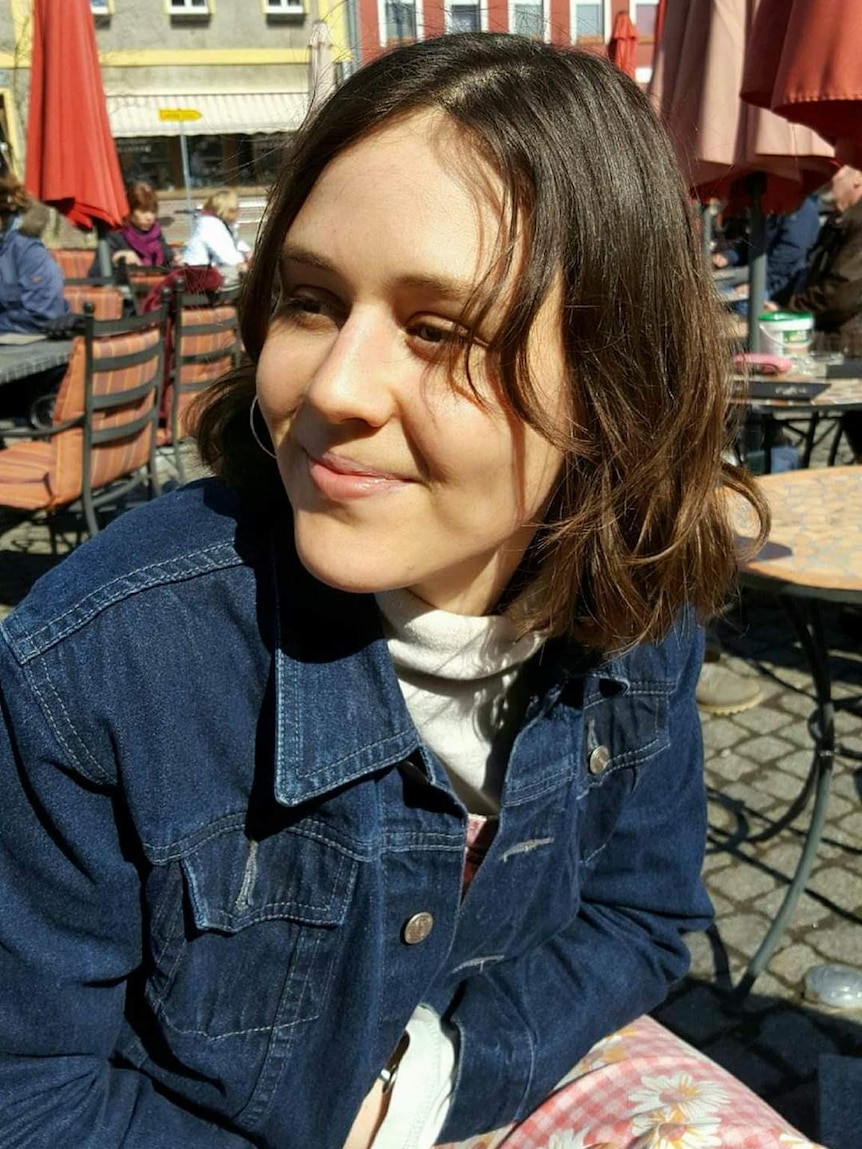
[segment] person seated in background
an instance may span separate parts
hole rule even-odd
[[[862,357],[862,171],[845,164],[835,172],[830,182],[827,196],[836,211],[822,226],[811,254],[803,287],[789,298],[789,309],[813,314],[814,318],[814,350],[840,352],[849,357]],[[847,413],[841,421],[857,460],[862,459],[862,417],[857,413]]]
[[[155,189],[146,181],[134,181],[127,188],[129,212],[121,228],[108,233],[106,238],[116,278],[123,282],[123,265],[167,270],[178,263],[178,257],[165,238],[158,220],[158,198]],[[94,279],[103,277],[98,254],[88,272],[88,277]]]
[[[49,209],[29,193],[13,175],[0,176],[0,332],[42,333],[50,321],[69,310],[63,295],[63,278],[59,267],[44,245],[41,238],[49,221]]]
[[[192,233],[183,253],[183,263],[194,266],[211,265],[218,266],[228,281],[247,269],[250,251],[249,246],[237,238],[235,229],[239,213],[239,198],[235,190],[225,187],[217,190],[207,199],[200,213],[196,216]]]
[[[804,277],[810,252],[818,236],[819,218],[816,196],[811,196],[792,214],[769,214],[766,220],[767,298],[781,305],[785,304]],[[747,232],[712,254],[712,264],[715,269],[747,265],[750,254],[750,239]],[[736,306],[742,313],[747,313],[747,300],[738,300]]]
[[[63,278],[61,270],[40,239],[49,223],[49,209],[29,193],[13,175],[0,176],[0,333],[43,334],[54,320],[68,313],[68,305],[63,295]],[[21,378],[0,388],[0,420],[33,420],[33,412],[37,404],[54,393],[64,373],[65,367],[58,367]]]

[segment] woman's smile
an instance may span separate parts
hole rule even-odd
[[[310,478],[322,495],[335,502],[361,499],[402,490],[411,480],[405,477],[354,460],[333,452],[326,452],[317,458],[303,450]]]

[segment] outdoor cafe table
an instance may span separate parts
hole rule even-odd
[[[746,837],[746,843],[765,841],[784,829],[804,811],[813,790],[814,802],[799,861],[780,908],[734,992],[736,1001],[744,998],[767,965],[790,920],[808,880],[820,843],[825,823],[833,762],[836,753],[854,760],[862,755],[836,744],[829,656],[820,610],[820,601],[862,605],[862,466],[800,470],[765,476],[757,481],[769,503],[772,519],[769,539],[754,557],[739,560],[739,574],[742,585],[776,596],[786,610],[809,661],[815,689],[815,710],[809,725],[814,742],[812,765],[801,792],[784,815],[762,833]],[[745,510],[733,506],[738,538],[752,540]]]
[[[0,384],[9,383],[52,368],[66,365],[71,355],[74,340],[42,340],[34,342],[10,345],[0,342]]]
[[[761,419],[763,430],[764,472],[769,475],[771,468],[771,459],[777,425],[784,421],[778,417],[805,418],[808,422],[800,465],[805,469],[809,463],[818,424],[823,417],[835,417],[849,411],[862,411],[862,378],[835,378],[815,379],[809,376],[791,374],[772,381],[779,390],[783,384],[785,391],[800,383],[822,382],[829,385],[818,395],[811,398],[797,397],[755,398],[744,394],[744,384],[739,380],[739,391],[733,400],[735,404],[744,405],[748,412]]]

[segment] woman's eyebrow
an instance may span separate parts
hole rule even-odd
[[[397,282],[400,286],[462,304],[475,301],[477,294],[477,285],[475,280],[428,273],[408,273],[398,277]],[[339,274],[337,267],[330,260],[316,252],[295,244],[284,244],[281,255],[282,264],[292,263],[311,268],[335,276]]]
[[[280,259],[283,265],[289,262],[296,263],[332,274],[337,273],[334,265],[324,257],[308,249],[292,244],[285,244],[282,250]]]

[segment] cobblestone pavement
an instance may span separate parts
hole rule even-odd
[[[732,1010],[727,995],[774,915],[795,867],[808,812],[770,841],[751,845],[744,838],[772,824],[797,794],[811,762],[811,743],[806,722],[813,709],[813,689],[804,658],[782,611],[767,599],[742,598],[722,625],[726,664],[743,675],[757,676],[765,696],[759,707],[733,717],[705,717],[706,777],[710,793],[710,845],[704,868],[717,913],[713,934],[691,937],[692,972],[656,1014],[664,1023],[730,1069],[807,1134],[815,1136],[817,1060],[824,1054],[862,1055],[862,1011],[832,1012],[811,1005],[803,999],[803,976],[812,965],[836,961],[862,969],[862,771],[858,763],[839,757],[835,766],[826,832],[806,891],[782,943],[741,1011]],[[838,710],[836,722],[839,739],[848,748],[862,752],[862,615],[844,616],[834,607],[824,610]],[[0,616],[20,600],[33,580],[54,562],[45,526],[24,522],[4,529],[0,520]]]

